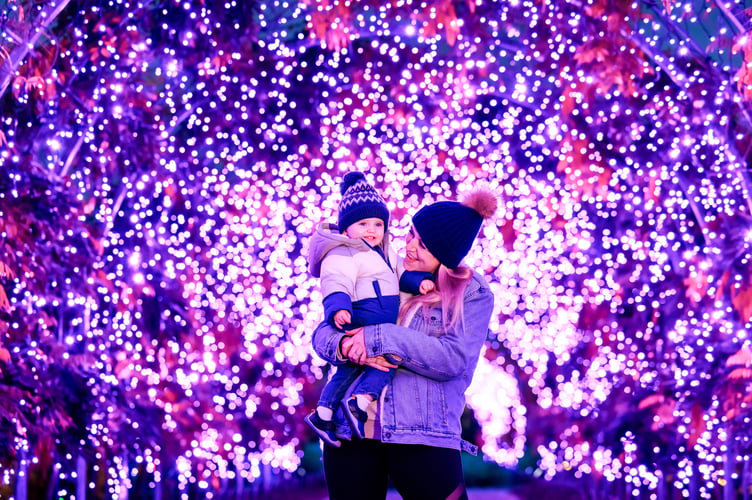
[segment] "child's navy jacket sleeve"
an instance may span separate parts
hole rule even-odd
[[[420,284],[425,280],[429,280],[433,281],[434,277],[432,273],[420,271],[409,271],[405,270],[400,277],[399,285],[400,291],[414,295],[420,294]]]

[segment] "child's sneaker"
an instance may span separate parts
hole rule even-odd
[[[357,398],[356,396],[352,396],[349,400],[343,402],[345,413],[350,421],[355,435],[361,439],[364,439],[365,435],[365,426],[368,416],[366,411],[361,409],[358,405]]]
[[[341,443],[335,434],[336,426],[334,422],[322,419],[315,410],[313,412],[304,418],[304,420],[324,442],[334,447],[340,447]]]

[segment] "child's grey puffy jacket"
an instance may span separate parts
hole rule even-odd
[[[381,250],[369,246],[363,239],[352,239],[338,232],[336,225],[329,223],[322,223],[310,239],[308,259],[312,276],[321,278],[320,286],[323,297],[325,320],[331,323],[334,313],[343,309],[352,312],[352,322],[346,329],[365,325],[389,322],[396,322],[399,305],[399,282],[397,265],[401,263],[389,247],[386,240],[387,256],[382,255]]]

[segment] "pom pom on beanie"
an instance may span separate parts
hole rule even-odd
[[[470,193],[461,203],[454,201],[439,201],[420,209],[414,216],[412,220],[414,226],[425,246],[438,261],[447,268],[455,269],[469,252],[482,224],[483,220],[492,217],[496,211],[498,203],[495,195],[490,190],[482,189]]]
[[[363,173],[358,171],[353,171],[345,174],[342,181],[340,185],[340,192],[343,196],[347,191],[348,189],[358,182],[367,182],[365,177]]]
[[[462,202],[462,205],[472,208],[484,219],[488,219],[494,215],[497,209],[498,204],[497,199],[492,192],[485,190],[479,190],[471,192]]]

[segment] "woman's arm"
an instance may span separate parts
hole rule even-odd
[[[383,355],[391,361],[395,361],[401,366],[426,377],[438,380],[447,380],[462,375],[466,371],[469,360],[477,357],[487,336],[490,319],[493,307],[493,296],[488,288],[484,286],[477,289],[464,299],[464,321],[439,337],[432,337],[423,332],[391,324],[381,324],[364,327],[364,335],[368,357]]]
[[[345,364],[348,360],[343,356],[341,356],[340,345],[341,340],[347,336],[344,333],[336,329],[325,320],[314,330],[312,338],[312,345],[315,352],[324,360],[334,365]]]

